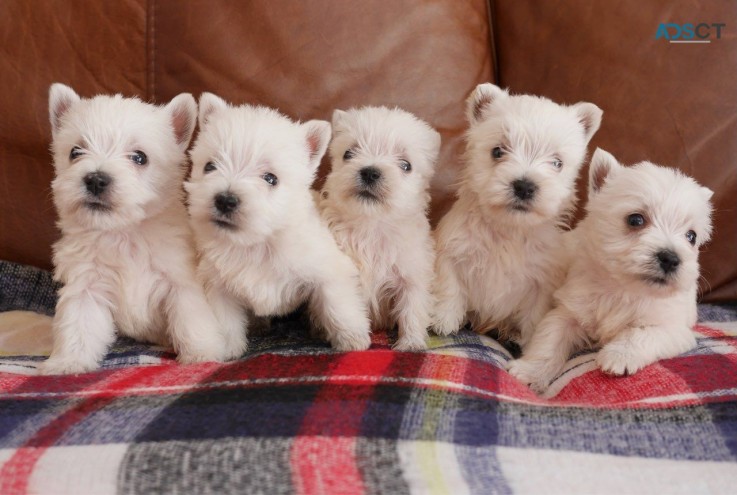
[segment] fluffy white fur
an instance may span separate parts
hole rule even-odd
[[[437,256],[434,295],[437,302],[433,320],[433,330],[442,335],[454,333],[469,319],[478,333],[497,328],[502,338],[514,338],[522,347],[526,344],[539,321],[551,307],[552,293],[563,282],[566,256],[561,247],[561,224],[566,221],[575,202],[575,182],[585,155],[587,144],[600,125],[602,110],[590,103],[580,103],[570,106],[559,105],[545,98],[525,95],[512,95],[488,82],[478,86],[468,98],[467,115],[470,126],[467,136],[466,165],[455,204],[440,222],[435,232]],[[527,180],[535,187],[534,196],[525,202],[515,196],[514,182]]]
[[[310,317],[335,348],[342,351],[367,349],[370,344],[370,327],[366,306],[361,297],[357,270],[349,257],[341,252],[329,230],[319,215],[310,190],[317,168],[330,140],[330,124],[321,120],[298,124],[270,108],[247,106],[232,107],[214,94],[206,93],[201,96],[199,113],[200,133],[191,152],[193,167],[191,179],[185,186],[189,193],[191,224],[195,231],[200,256],[199,273],[205,285],[208,298],[227,336],[230,348],[245,349],[246,339],[242,329],[246,323],[246,309],[258,316],[285,315],[308,300]],[[215,206],[218,194],[232,195],[237,206],[231,211],[223,213]]]
[[[394,348],[401,350],[418,350],[426,348],[426,337],[432,303],[430,292],[434,265],[434,247],[426,214],[429,202],[428,188],[440,146],[440,135],[427,124],[406,111],[382,107],[367,107],[346,111],[336,110],[333,115],[333,139],[330,146],[332,168],[321,194],[322,213],[342,250],[350,256],[359,268],[364,296],[368,303],[374,329],[387,329],[398,325],[399,339]],[[368,183],[360,177],[362,173],[380,174],[375,181]]]
[[[603,371],[614,375],[631,374],[658,360],[676,356],[696,346],[692,330],[697,318],[696,302],[699,247],[711,238],[711,191],[678,171],[645,162],[624,168],[609,153],[597,149],[590,164],[589,199],[586,218],[567,236],[576,255],[564,284],[555,294],[555,308],[545,316],[520,359],[510,363],[509,372],[541,394],[560,371],[572,352],[583,347],[601,346],[596,362]],[[674,253],[679,260],[675,270],[668,272],[662,268],[657,255],[665,250]],[[644,226],[634,228],[627,223],[633,213],[644,217]],[[696,235],[694,243],[689,242],[689,231]]]
[[[52,148],[56,175],[52,186],[62,237],[54,246],[55,277],[65,284],[60,291],[53,325],[54,343],[50,358],[41,366],[41,373],[77,373],[95,369],[115,338],[115,329],[135,339],[173,346],[181,362],[221,360],[226,357],[224,341],[217,328],[217,322],[196,279],[194,249],[181,190],[185,172],[185,152],[196,123],[196,103],[191,95],[182,93],[162,108],[118,95],[81,99],[70,87],[55,83],[50,89],[50,116],[53,138]],[[85,184],[86,178],[95,173],[105,175],[109,183],[102,194],[92,195]],[[145,154],[146,164],[134,163],[139,151]]]

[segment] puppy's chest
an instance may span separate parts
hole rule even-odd
[[[682,326],[685,322],[676,322],[677,316],[687,302],[666,298],[662,299],[650,298],[642,294],[619,293],[602,288],[577,293],[577,297],[567,302],[577,315],[580,322],[594,341],[605,344],[622,331],[634,327],[645,327],[657,324],[660,321],[670,319],[675,323]]]
[[[479,304],[487,304],[498,296],[503,297],[505,301],[512,304],[529,294],[530,290],[550,285],[560,270],[558,260],[550,254],[554,247],[544,242],[519,237],[515,238],[508,238],[501,235],[495,235],[491,237],[482,237],[473,235],[469,240],[465,262],[468,269],[462,275],[469,290],[469,295],[474,298],[474,288],[479,296]]]
[[[134,283],[139,279],[156,276],[159,272],[152,259],[156,252],[155,246],[144,237],[136,235],[117,233],[113,232],[95,235],[88,235],[73,239],[64,238],[56,246],[56,261],[62,273],[70,274],[81,271],[94,270],[103,278],[109,277],[124,282],[130,282]],[[62,280],[67,283],[71,280]]]
[[[73,267],[69,269],[65,282],[72,283],[86,276],[91,276],[93,285],[101,284],[112,299],[113,305],[112,312],[117,325],[126,333],[159,325],[163,310],[160,304],[169,291],[169,284],[165,276],[154,263],[155,247],[143,237],[129,234],[107,233],[106,235],[88,236],[82,246],[65,245],[59,252]],[[66,257],[61,253],[66,250]]]
[[[309,297],[311,289],[308,283],[296,274],[286,262],[279,257],[260,249],[250,249],[228,259],[218,262],[221,282],[228,287],[252,309],[256,315],[261,316],[283,315],[293,311]]]
[[[372,293],[384,292],[387,287],[393,287],[400,284],[404,265],[402,248],[409,251],[415,250],[418,256],[424,254],[417,252],[416,246],[404,239],[400,240],[397,236],[389,236],[379,229],[373,229],[349,228],[336,233],[335,237],[342,251],[349,255],[359,270],[364,288]]]

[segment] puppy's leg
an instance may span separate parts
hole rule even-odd
[[[507,368],[510,373],[524,383],[537,393],[542,393],[547,389],[550,383],[562,369],[571,353],[581,341],[580,328],[570,313],[563,308],[556,308],[549,312],[541,322],[524,350],[521,358],[509,362]]]
[[[526,346],[534,334],[541,321],[552,308],[552,292],[541,288],[539,288],[531,295],[529,300],[523,301],[530,306],[524,307],[519,317],[518,323],[520,334],[518,343],[524,352]]]
[[[341,254],[338,263],[318,281],[309,301],[309,308],[311,317],[315,324],[323,329],[328,340],[335,349],[341,351],[367,350],[371,344],[370,334],[370,324],[366,304],[362,299],[358,281],[358,274],[351,261]]]
[[[432,296],[427,288],[428,285],[421,285],[413,281],[406,281],[397,296],[395,304],[399,334],[399,338],[394,348],[400,351],[415,351],[427,349],[427,330],[431,322],[430,313],[432,302]]]
[[[53,323],[53,349],[48,360],[40,365],[39,370],[41,374],[74,374],[95,370],[115,339],[115,331],[111,308],[111,294],[100,284],[94,285],[68,284],[59,290],[59,298]]]
[[[241,304],[239,300],[230,294],[220,285],[214,282],[206,285],[206,296],[218,321],[220,330],[224,336],[225,340],[225,359],[235,359],[241,357],[247,348],[247,314],[245,309]]]
[[[439,255],[437,259],[436,268],[437,272],[434,283],[433,294],[435,305],[432,317],[432,328],[437,335],[449,335],[457,332],[464,323],[466,312],[466,303],[462,288],[455,271],[452,260],[445,256]]]
[[[691,330],[684,326],[657,325],[628,328],[620,333],[600,350],[596,358],[598,366],[606,373],[617,375],[626,375],[633,374],[646,366],[659,360],[674,357],[686,352],[696,347],[696,341]]]
[[[224,360],[226,355],[225,338],[219,330],[219,324],[207,302],[203,289],[193,280],[171,286],[167,302],[167,315],[174,348],[178,355],[178,360],[183,363],[187,363]]]

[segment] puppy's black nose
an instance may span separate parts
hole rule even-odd
[[[380,180],[382,176],[381,171],[377,168],[372,166],[368,166],[360,169],[359,173],[362,181],[365,185],[370,186]]]
[[[220,212],[224,214],[231,213],[236,210],[240,203],[239,198],[235,195],[231,193],[220,193],[215,196],[214,202],[216,209]]]
[[[531,181],[527,179],[519,179],[512,182],[512,186],[514,191],[515,196],[520,200],[527,201],[533,198],[538,188],[536,184]]]
[[[680,263],[680,259],[676,253],[670,250],[661,250],[655,255],[659,263],[661,270],[666,274],[676,271]]]
[[[96,172],[91,172],[84,176],[83,181],[89,193],[95,196],[102,194],[111,181],[111,177],[103,172],[98,171]]]

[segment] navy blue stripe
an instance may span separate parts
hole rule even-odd
[[[415,414],[454,418],[451,424],[427,425],[408,433],[403,440],[440,441],[478,447],[498,445],[675,459],[735,461],[737,444],[737,406],[734,402],[661,410],[612,410],[536,407],[508,404],[460,395],[452,400],[448,391],[432,391],[432,397],[417,393],[411,400],[413,389],[408,387],[379,386],[372,392],[365,387],[341,386],[335,394],[346,398],[324,402],[325,414],[339,422],[347,401],[371,396],[358,436],[369,438],[398,439],[403,416]],[[177,396],[123,397],[95,412],[70,429],[60,442],[65,445],[242,437],[290,437],[298,434],[307,411],[321,387],[310,385],[228,390],[209,390]],[[27,435],[15,435],[20,430],[26,431],[30,425],[43,426],[69,401],[56,400],[0,400],[0,447],[16,447]]]

